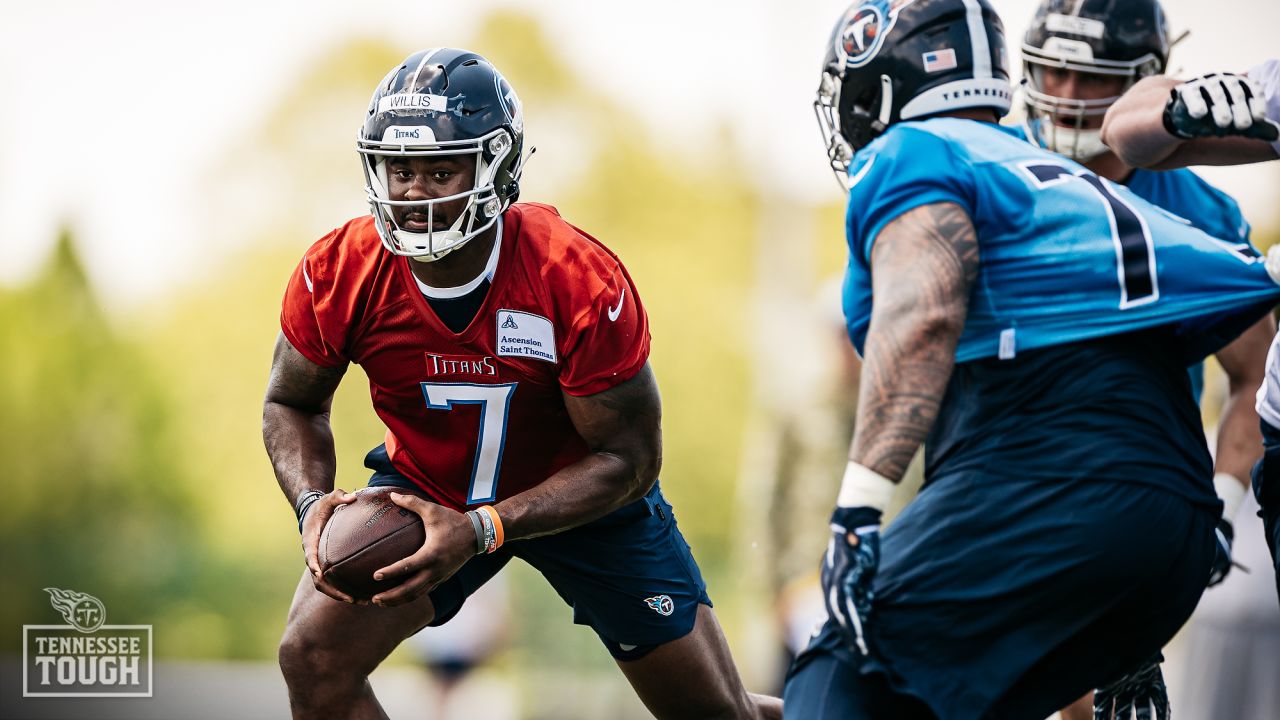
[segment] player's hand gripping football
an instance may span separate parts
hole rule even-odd
[[[348,603],[359,602],[325,580],[321,572],[318,553],[319,542],[323,529],[337,507],[355,501],[356,495],[340,489],[336,489],[317,500],[308,507],[300,519],[300,526],[305,562],[311,573],[313,582],[317,590],[337,600]]]
[[[872,585],[880,560],[880,510],[868,507],[836,507],[831,519],[831,536],[821,571],[821,581],[828,613],[837,622],[842,636],[848,646],[864,655],[869,654],[864,631],[871,609],[874,596]]]
[[[1163,657],[1158,653],[1130,673],[1103,688],[1096,690],[1094,696],[1094,720],[1168,720],[1170,713],[1167,691],[1160,668]]]
[[[1274,142],[1280,135],[1280,126],[1266,118],[1264,98],[1259,88],[1245,76],[1226,73],[1214,73],[1184,83],[1173,88],[1163,114],[1164,127],[1170,134],[1183,139],[1210,137],[1238,136]]]
[[[422,548],[406,558],[374,572],[375,579],[398,578],[402,580],[397,586],[373,596],[371,600],[375,605],[390,607],[406,604],[420,597],[451,576],[476,553],[476,537],[472,524],[464,514],[408,494],[393,493],[389,496],[395,504],[414,512],[422,518],[425,540]]]

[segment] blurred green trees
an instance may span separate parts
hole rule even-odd
[[[51,586],[88,592],[105,599],[109,623],[147,622],[176,598],[188,594],[199,575],[202,546],[187,530],[198,513],[197,494],[184,473],[181,437],[173,432],[171,396],[135,340],[120,335],[98,305],[75,253],[70,231],[63,231],[43,272],[26,288],[0,293],[0,409],[0,452],[5,499],[0,504],[0,545],[6,577],[3,611],[5,627],[60,621],[42,588]],[[3,649],[15,650],[21,637],[15,632],[3,633]]]

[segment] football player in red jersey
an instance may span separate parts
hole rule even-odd
[[[515,204],[524,155],[522,110],[513,89],[490,63],[474,53],[448,48],[416,52],[389,73],[376,89],[358,140],[372,212],[335,230],[310,247],[288,283],[264,410],[264,438],[278,481],[297,512],[308,569],[297,588],[279,654],[294,717],[384,718],[367,676],[402,640],[426,626],[442,624],[514,555],[536,567],[574,609],[574,622],[592,626],[648,709],[660,718],[781,717],[781,700],[748,694],[743,688],[698,570],[656,480],[661,463],[660,399],[648,362],[649,336],[645,309],[625,269],[613,253],[544,204]],[[329,417],[333,393],[350,361],[365,369],[375,410],[387,427],[386,442],[367,455],[371,486],[415,487],[435,502],[396,493],[394,501],[422,516],[427,538],[420,551],[376,573],[401,582],[364,605],[327,583],[318,573],[317,540],[334,508],[354,497],[335,488],[336,463]]]

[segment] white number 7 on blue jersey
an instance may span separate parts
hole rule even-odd
[[[432,409],[449,410],[456,404],[478,404],[482,407],[476,454],[467,499],[468,504],[490,502],[496,499],[496,487],[504,446],[511,397],[518,383],[483,385],[464,383],[421,383],[427,406]]]

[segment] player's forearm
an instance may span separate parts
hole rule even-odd
[[[657,478],[657,458],[639,462],[612,453],[599,452],[589,454],[577,462],[561,470],[539,485],[499,503],[494,506],[502,520],[506,539],[510,540],[557,533],[595,520],[645,495]]]
[[[916,208],[891,222],[881,233],[872,253],[872,270],[874,304],[865,348],[855,435],[850,451],[850,459],[897,483],[936,420],[954,365],[955,351],[964,326],[970,287],[978,270],[978,246],[971,221],[962,209],[948,202]]]
[[[1215,472],[1230,474],[1244,484],[1248,485],[1251,468],[1261,455],[1263,450],[1258,417],[1254,405],[1254,398],[1257,388],[1256,384],[1251,391],[1233,388],[1224,404],[1222,418],[1219,425],[1215,461]]]
[[[336,458],[330,421],[330,412],[334,392],[345,372],[346,365],[323,367],[304,357],[281,332],[277,336],[264,402],[263,417],[263,439],[280,487],[292,505],[296,506],[298,496],[307,490],[332,491],[336,470]]]
[[[268,401],[264,403],[263,420],[263,438],[277,481],[291,505],[295,506],[299,495],[308,490],[332,491],[336,472],[336,456],[328,412],[316,413],[301,410],[276,402]]]
[[[1195,165],[1229,165],[1259,162],[1276,159],[1276,151],[1269,142],[1241,137],[1207,137],[1184,139],[1171,135],[1164,125],[1163,115],[1171,90],[1181,84],[1179,80],[1166,76],[1154,76],[1141,81],[1122,96],[1106,113],[1101,131],[1103,142],[1130,166],[1166,170]]]
[[[954,354],[962,323],[954,323],[948,318],[923,318],[904,318],[895,327],[868,334],[854,438],[850,450],[850,460],[867,467],[895,482],[901,480],[911,460],[924,441],[937,417],[954,364]]]
[[[1258,417],[1255,407],[1255,398],[1264,378],[1266,361],[1276,325],[1268,314],[1248,328],[1229,344],[1216,353],[1216,358],[1226,374],[1229,384],[1227,397],[1223,405],[1217,436],[1217,451],[1215,455],[1215,472],[1229,474],[1247,485],[1252,467],[1263,451]]]
[[[661,399],[652,369],[646,363],[634,376],[609,389],[587,396],[564,395],[566,408],[576,430],[592,451],[576,462],[562,469],[537,486],[494,505],[502,521],[506,539],[526,538],[555,533],[590,522],[642,497],[657,479],[662,462]]]
[[[1112,105],[1106,114],[1101,130],[1102,141],[1126,163],[1136,167],[1153,167],[1172,155],[1185,141],[1170,134],[1164,129],[1163,114],[1170,91],[1181,81],[1168,76],[1156,76],[1142,79]]]

